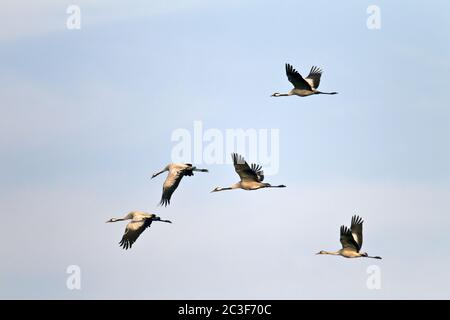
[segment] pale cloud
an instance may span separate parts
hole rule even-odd
[[[152,1],[138,0],[131,3],[125,3],[121,1],[113,1],[101,0],[97,1],[83,0],[74,1],[70,0],[45,0],[32,2],[23,0],[7,0],[0,3],[0,19],[2,23],[0,30],[0,41],[9,41],[18,39],[43,35],[56,32],[62,32],[66,31],[67,8],[71,5],[77,5],[81,8],[82,25],[82,29],[92,27],[103,24],[112,23],[133,18],[140,18],[157,15],[168,14],[179,11],[188,10],[196,10],[220,5],[235,6],[239,6],[239,1],[235,0],[231,1],[180,0],[168,1],[158,0]]]
[[[45,0],[39,1],[7,0],[0,3],[0,18],[2,22],[2,28],[0,28],[0,40],[14,40],[19,38],[42,34],[53,31],[62,31],[66,27],[64,23],[57,24],[58,16],[63,19],[65,11],[64,1]]]

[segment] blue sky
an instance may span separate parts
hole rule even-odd
[[[0,135],[1,168],[0,195],[3,232],[2,263],[0,267],[0,298],[165,298],[328,298],[449,298],[450,236],[449,120],[450,44],[449,5],[446,1],[395,3],[388,1],[307,2],[291,1],[191,1],[136,1],[132,7],[119,1],[79,2],[82,17],[81,30],[65,29],[69,1],[44,1],[39,5],[16,1],[2,1],[0,41],[0,94],[1,102]],[[163,177],[150,181],[151,174],[168,164],[173,145],[170,134],[181,127],[190,130],[197,119],[207,128],[280,129],[280,171],[266,180],[287,185],[287,189],[209,194],[211,189],[238,181],[231,165],[210,165],[210,173],[183,180],[169,208],[157,208]],[[382,273],[382,290],[368,290],[366,268],[375,262],[314,255],[319,249],[334,250],[339,249],[339,225],[348,223],[355,212],[365,218],[365,251],[384,258],[376,262]],[[124,252],[117,245],[125,225],[103,223],[111,217],[124,215],[131,210],[150,211],[174,221],[173,225],[153,225],[136,243],[132,251]],[[287,61],[304,75],[313,64],[324,69],[320,90],[340,92],[336,96],[269,98],[271,93],[291,90],[283,69]],[[66,290],[66,268],[73,263],[82,269],[82,290]],[[367,6],[375,4],[381,8],[381,30],[366,29]]]

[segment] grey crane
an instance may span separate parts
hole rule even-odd
[[[160,203],[161,207],[162,205],[166,206],[170,204],[171,197],[173,193],[177,188],[180,182],[184,176],[193,176],[195,172],[208,172],[208,169],[199,169],[191,164],[186,163],[171,163],[162,170],[152,175],[152,179],[162,173],[169,171],[165,181],[163,185],[163,190],[162,197]]]
[[[111,218],[110,220],[106,221],[107,223],[121,221],[131,220],[127,225],[123,237],[119,243],[122,248],[126,250],[132,247],[133,244],[145,229],[149,227],[153,221],[156,221],[170,223],[172,222],[168,220],[163,220],[159,217],[154,214],[150,214],[145,212],[139,211],[132,211],[122,218]]]
[[[236,172],[239,176],[241,180],[230,187],[217,187],[210,192],[216,192],[220,191],[237,189],[250,190],[255,190],[263,188],[283,188],[287,186],[283,185],[273,186],[271,184],[262,182],[264,179],[264,173],[260,165],[252,164],[250,167],[243,157],[233,152],[232,156],[234,167]]]
[[[295,95],[299,96],[304,97],[316,94],[326,94],[333,95],[338,93],[336,92],[323,92],[316,90],[319,86],[321,78],[322,73],[321,69],[315,66],[312,67],[308,76],[304,79],[290,64],[286,64],[285,66],[287,78],[294,86],[292,90],[287,93],[275,93],[270,96],[274,96],[272,97],[289,96]]]
[[[340,241],[342,245],[342,249],[334,252],[330,252],[322,250],[316,254],[339,255],[346,258],[354,258],[363,257],[367,258],[382,259],[378,256],[370,256],[365,252],[360,252],[362,246],[363,240],[362,230],[363,222],[362,218],[358,216],[354,215],[351,220],[351,225],[350,229],[343,225],[340,228]]]

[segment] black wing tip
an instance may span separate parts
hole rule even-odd
[[[344,225],[342,225],[341,228],[341,234],[346,235],[351,234],[351,229],[348,227]]]
[[[317,66],[312,66],[310,72],[312,74],[317,73],[319,74],[323,73],[323,70]]]
[[[240,155],[236,153],[232,153],[233,163],[236,164],[245,164],[246,162],[243,156]]]
[[[167,207],[167,205],[170,205],[170,199],[161,199],[160,204],[159,202],[159,206],[162,206]]]
[[[355,224],[363,224],[364,220],[360,216],[355,214],[355,215],[352,216],[352,225]]]
[[[259,181],[263,181],[264,179],[264,172],[262,166],[258,164],[256,164],[252,163],[250,168],[257,176]]]
[[[296,71],[295,69],[291,64],[287,63],[286,64],[286,71],[289,72],[295,73]]]
[[[131,241],[124,239],[122,239],[119,243],[119,245],[125,250],[129,250],[127,249],[131,248],[133,243]]]
[[[258,171],[262,169],[262,167],[258,164],[252,163],[251,166],[252,169]]]
[[[293,67],[294,66],[288,63],[286,63],[286,73],[287,75],[292,74],[290,75],[296,74],[299,72]]]

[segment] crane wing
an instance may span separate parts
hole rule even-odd
[[[285,64],[286,70],[286,74],[288,78],[288,79],[294,86],[297,89],[312,90],[311,85],[289,64]]]
[[[263,170],[262,172],[262,167],[258,165],[252,164],[251,168],[243,157],[235,153],[232,154],[232,155],[234,167],[236,172],[240,177],[243,182],[244,180],[251,181],[255,181],[259,182],[263,181],[264,177]]]
[[[357,243],[355,241],[350,230],[346,227],[345,226],[341,226],[340,231],[340,241],[341,243],[343,248],[351,248],[357,251],[358,252],[359,251],[359,247]]]
[[[183,172],[185,171],[182,169],[180,170],[175,168],[174,169],[170,169],[165,181],[163,185],[163,190],[162,197],[160,203],[161,206],[166,206],[170,204],[170,200],[173,193],[177,188],[184,175]],[[190,175],[192,175],[192,170],[191,173]]]
[[[259,183],[260,181],[261,183],[264,179],[264,171],[262,170],[262,166],[260,165],[255,164],[251,164],[251,170],[257,175]]]
[[[316,66],[313,66],[311,69],[309,74],[305,80],[313,89],[317,89],[319,86],[322,73],[322,70]]]
[[[196,168],[190,164],[172,164],[170,168],[166,179],[163,185],[163,191],[161,200],[160,205],[166,206],[170,204],[170,200],[173,193],[177,188],[184,175],[185,176],[193,176],[194,174],[193,170]]]
[[[363,235],[362,233],[363,221],[361,217],[355,215],[352,217],[351,224],[351,233],[354,240],[358,245],[358,250],[360,250],[362,246],[363,242]]]
[[[127,224],[124,235],[119,243],[122,248],[126,250],[132,247],[133,244],[145,229],[151,225],[152,221],[151,219],[142,219],[144,220],[132,221]]]

